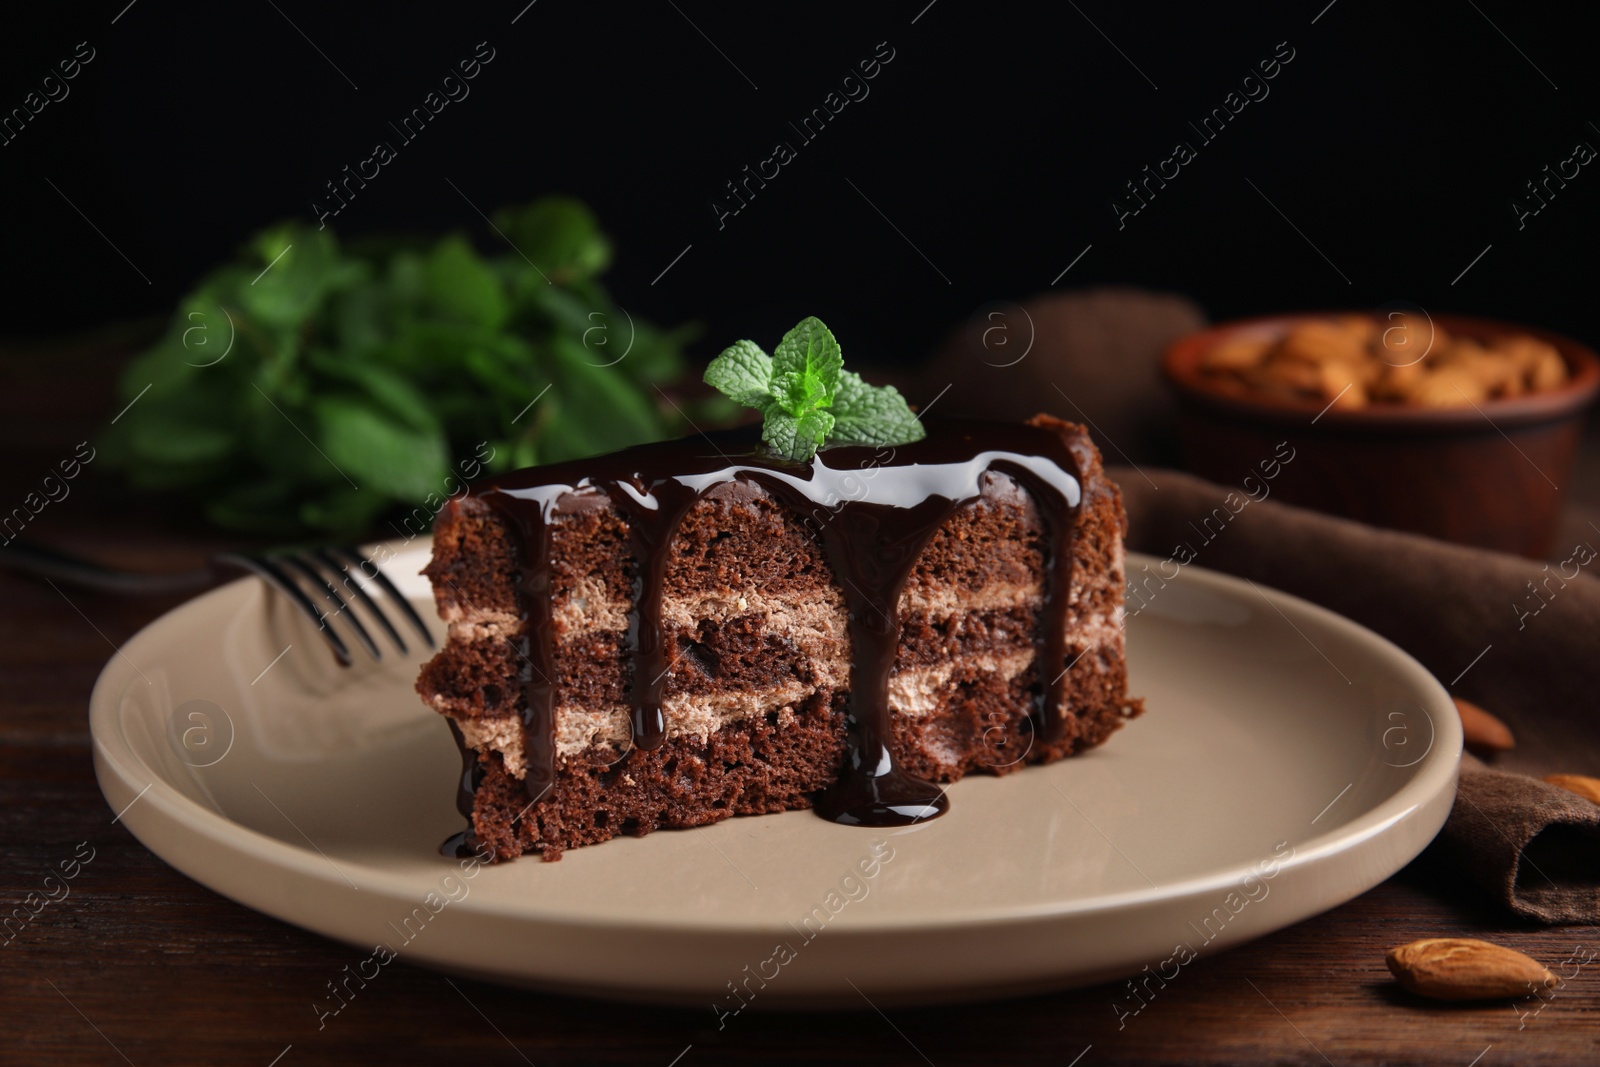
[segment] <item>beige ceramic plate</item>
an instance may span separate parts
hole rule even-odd
[[[1262,935],[1337,905],[1380,882],[1415,856],[1440,828],[1452,801],[1462,734],[1445,691],[1416,661],[1372,633],[1301,600],[1188,566],[1128,622],[1132,687],[1149,709],[1102,748],[1067,762],[954,784],[949,815],[911,829],[876,831],[832,825],[807,812],[751,818],[571,851],[553,865],[530,859],[490,868],[440,857],[435,848],[462,825],[452,803],[460,764],[444,722],[411,692],[419,658],[338,669],[312,628],[251,578],[201,596],[149,625],[108,662],[91,697],[97,776],[112,808],[149,849],[192,878],[248,906],[374,954],[367,971],[397,958],[460,973],[555,990],[717,1007],[852,1006],[984,997],[1089,983],[1151,968],[1171,979],[1191,958]],[[424,547],[400,552],[387,570],[406,593],[427,606]]]

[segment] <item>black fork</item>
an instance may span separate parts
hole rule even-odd
[[[394,621],[363,583],[363,578],[377,588],[380,597],[389,600],[430,649],[436,645],[422,618],[377,564],[350,546],[329,546],[305,549],[280,549],[254,553],[228,552],[213,557],[212,564],[241,568],[257,575],[315,623],[341,665],[352,664],[350,647],[333,624],[339,618],[367,654],[377,661],[383,658],[382,649],[359,616],[364,612],[404,656],[410,649]],[[109,568],[44,546],[17,540],[0,548],[0,566],[103,591],[133,595],[170,593],[203,586],[215,578],[212,570],[157,574],[124,571]]]
[[[360,581],[361,575],[370,580],[415,629],[428,649],[434,647],[434,641],[422,618],[377,565],[346,545],[297,550],[281,550],[263,553],[223,553],[215,557],[216,562],[249,570],[281,593],[314,622],[339,661],[347,667],[352,662],[349,647],[332,625],[333,619],[340,617],[368,654],[377,661],[383,658],[382,650],[353,607],[358,603],[404,656],[410,651],[398,628]],[[318,597],[331,609],[319,608]]]

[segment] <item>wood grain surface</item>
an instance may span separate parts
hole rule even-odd
[[[790,1063],[955,1064],[971,1063],[1410,1064],[1472,1065],[1594,1063],[1600,1038],[1600,966],[1590,965],[1546,1002],[1434,1005],[1398,990],[1383,964],[1386,947],[1425,936],[1473,936],[1508,944],[1555,968],[1579,948],[1600,949],[1600,928],[1511,926],[1491,905],[1453,888],[1425,857],[1376,889],[1322,916],[1240,948],[1189,964],[1133,1016],[1124,984],[973,1006],[855,1011],[824,1014],[743,1013],[719,1029],[714,1012],[647,1008],[539,994],[451,978],[400,961],[320,1027],[313,1005],[359,952],[240,907],[168,868],[114,821],[92,772],[86,710],[92,682],[116,646],[179,599],[124,599],[0,575],[0,913],[20,906],[62,862],[93,853],[58,898],[0,945],[0,1062],[24,1064],[244,1064],[289,1067],[315,1063],[634,1064]],[[103,339],[87,349],[3,354],[9,386],[0,394],[0,505],[9,510],[58,457],[66,456],[120,408],[111,388],[120,347]],[[48,506],[29,529],[29,536],[122,565],[154,569],[191,567],[225,542],[217,533],[129,494],[92,464],[66,500]],[[1600,765],[1600,734],[1567,739],[1574,766]]]

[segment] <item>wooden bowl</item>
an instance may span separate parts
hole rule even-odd
[[[1438,315],[1432,319],[1449,334],[1486,341],[1509,335],[1528,335],[1553,345],[1567,364],[1569,381],[1558,389],[1455,408],[1426,408],[1384,403],[1356,409],[1325,409],[1322,403],[1264,396],[1233,380],[1205,374],[1201,368],[1205,354],[1220,343],[1245,336],[1280,336],[1302,321],[1329,318],[1325,313],[1265,317],[1224,324],[1178,339],[1165,354],[1162,373],[1179,399],[1179,435],[1188,470],[1220,485],[1240,485],[1246,476],[1260,477],[1261,463],[1292,454],[1269,485],[1271,498],[1372,524],[1540,559],[1549,551],[1582,428],[1584,410],[1600,390],[1600,360],[1590,349],[1566,337],[1529,327],[1470,317]]]

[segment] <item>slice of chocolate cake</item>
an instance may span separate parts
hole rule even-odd
[[[975,770],[1001,774],[1096,746],[1141,708],[1127,697],[1122,620],[1124,515],[1120,498],[1084,428],[1040,415],[1025,425],[929,420],[926,437],[901,446],[827,446],[804,462],[778,458],[750,432],[714,434],[514,473],[476,484],[438,516],[429,575],[450,637],[417,682],[424,700],[449,718],[465,759],[459,800],[470,829],[447,846],[491,845],[500,859],[535,850],[547,859],[615,836],[807,807],[839,823],[885,825],[936,816],[947,803],[940,786]]]

